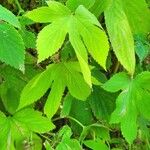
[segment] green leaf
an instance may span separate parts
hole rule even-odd
[[[0,45],[0,60],[3,62],[23,71],[24,71],[24,62],[25,54],[24,56],[25,50],[25,49],[23,41],[21,37],[17,31],[10,25],[5,23],[1,23],[0,26],[0,38],[1,36]]]
[[[82,150],[82,149],[78,140],[74,139],[70,139],[72,140],[69,139],[67,140],[66,140],[62,142],[57,146],[56,150]]]
[[[70,116],[76,119],[84,125],[86,125],[84,126],[90,125],[92,124],[94,120],[93,119],[93,115],[88,101],[78,101],[80,100],[73,98],[75,97],[70,97],[71,102],[72,100],[71,109],[69,115]],[[76,131],[74,131],[81,134],[81,132],[78,124],[76,124],[73,120],[72,125],[72,127],[75,128]]]
[[[62,137],[62,140],[61,141],[56,148],[56,150],[81,150],[82,149],[80,145],[79,141],[78,141],[75,139],[71,139],[72,132],[69,126],[66,125],[64,126],[63,127],[60,131],[59,130],[58,137]]]
[[[107,57],[109,48],[108,41],[107,37],[105,33],[101,28],[101,26],[99,22],[94,15],[87,10],[84,6],[79,6],[76,10],[74,14],[68,13],[67,15],[63,16],[58,19],[52,21],[52,24],[49,25],[43,28],[43,30],[39,33],[37,41],[37,48],[39,56],[39,58],[38,62],[39,62],[51,56],[57,52],[61,47],[65,39],[67,33],[69,33],[69,39],[75,51],[77,57],[80,63],[81,68],[85,81],[91,86],[92,86],[91,77],[91,73],[88,64],[88,57],[87,48],[90,53],[99,63],[99,64],[105,68],[105,64]],[[49,7],[53,6],[54,1],[52,2],[48,2]],[[56,1],[57,4],[62,6],[66,8],[66,7],[61,4],[57,2]],[[57,8],[61,13],[61,8],[57,7]],[[91,37],[90,33],[93,33],[91,38],[89,37]],[[83,27],[84,31],[81,31]],[[90,32],[85,32],[88,31]],[[88,41],[91,40],[90,42]]]
[[[51,2],[47,2],[49,6],[49,7],[44,6],[33,10],[28,12],[29,13],[25,14],[25,16],[36,22],[45,23],[55,21],[63,17],[70,15],[71,13],[69,9],[60,3],[53,1],[49,1]]]
[[[34,33],[29,31],[24,28],[21,29],[23,30],[19,30],[20,35],[21,35],[24,42],[26,48],[31,48],[35,49],[36,47],[36,37]]]
[[[118,96],[116,104],[116,108],[114,112],[112,114],[111,119],[111,123],[117,123],[121,122],[121,130],[123,135],[127,141],[128,143],[132,144],[134,139],[136,138],[137,132],[137,114],[138,116],[135,103],[136,101],[135,96],[136,98],[136,91],[134,91],[133,86],[135,86],[131,84],[128,89],[125,90]],[[130,129],[129,127],[130,125]]]
[[[140,74],[136,76],[136,80],[140,87],[141,87],[146,90],[150,91],[150,83],[149,85],[150,81],[150,72],[146,71],[145,71]]]
[[[93,6],[93,5],[95,2],[95,0],[67,0],[66,5],[69,9],[70,8],[73,12],[78,6],[82,5],[88,9],[92,6]]]
[[[6,65],[4,65],[0,70],[0,77],[5,81],[0,84],[0,97],[4,105],[6,110],[10,113],[13,114],[16,110],[19,104],[20,98],[20,94],[22,90],[27,83],[32,77],[38,73],[39,73],[39,69],[34,67],[30,65],[26,65],[25,70],[26,68],[26,70],[25,74],[21,74],[23,73],[11,67]]]
[[[38,34],[37,43],[38,58],[38,62],[40,62],[44,60],[50,56],[51,56],[57,52],[62,45],[65,39],[67,32],[67,21],[66,19],[62,19],[43,28],[41,32]]]
[[[137,112],[136,107],[134,103],[135,102],[131,102],[127,107],[127,111],[128,111],[125,116],[124,116],[122,121],[121,124],[121,130],[123,135],[126,139],[128,143],[132,144],[134,139],[136,138],[138,129],[137,122]]]
[[[72,96],[69,94],[64,98],[63,107],[61,111],[61,117],[64,117],[69,115],[71,109],[72,103]]]
[[[127,88],[129,84],[131,79],[130,78],[125,72],[121,72],[119,73],[118,73],[111,77],[108,81],[103,84],[102,88],[106,90],[107,91],[112,92],[116,92],[120,90],[126,89]]]
[[[133,1],[127,0],[122,0],[123,6],[128,19],[133,33],[136,34],[147,34],[150,30],[150,11],[147,4],[145,0],[131,0]]]
[[[57,81],[56,79],[52,85],[50,93],[44,107],[44,111],[46,115],[50,118],[54,117],[53,116],[57,111],[61,103],[61,99],[65,89],[65,85],[60,78],[60,81],[58,77]]]
[[[0,6],[0,20],[6,21],[7,22],[15,27],[20,28],[20,24],[17,18],[12,12],[8,10],[4,7],[1,5]]]
[[[92,14],[87,15],[87,13],[89,12],[82,6],[79,6],[76,11],[76,17],[79,21],[78,22],[79,29],[81,36],[83,39],[83,41],[92,57],[105,69],[106,69],[106,61],[109,49],[109,46],[107,37],[104,31],[97,27],[92,25],[94,24],[98,26],[101,24],[97,23],[97,19],[94,17],[92,17]],[[83,18],[84,16],[88,18]],[[83,15],[85,12],[86,15]]]
[[[144,59],[148,56],[149,52],[150,45],[145,37],[145,36],[140,35],[136,35],[135,38],[135,48],[136,54],[137,54],[139,58],[141,63],[143,63],[141,62],[145,60]]]
[[[98,86],[94,86],[96,87],[93,87],[93,91],[91,95],[88,97],[89,103],[93,112],[94,116],[99,120],[109,120],[110,116],[110,115],[114,109],[114,104],[116,97],[116,95],[111,93],[109,93],[105,91]]]
[[[107,28],[111,43],[112,43],[113,49],[118,59],[126,70],[132,75],[134,74],[135,68],[135,59],[134,46],[134,42],[132,33],[129,25],[127,17],[123,9],[123,8],[122,4],[120,0],[114,0],[116,1],[112,1],[110,6],[105,12],[105,20]]]
[[[150,109],[149,105],[150,107],[150,93],[144,90],[140,89],[139,94],[140,94],[139,97],[140,97],[138,102],[137,105],[140,112],[145,118],[149,120],[150,118],[150,114],[149,113]]]
[[[121,125],[121,130],[123,135],[129,144],[132,144],[135,139],[136,138],[138,125],[137,124],[137,117],[140,116],[145,117],[143,118],[149,119],[150,117],[149,113],[150,93],[149,91],[150,87],[149,85],[150,81],[150,72],[146,71],[138,75],[133,79],[131,81],[131,79],[122,77],[123,74],[123,76],[125,75],[124,73],[120,73],[113,77],[107,83],[106,81],[106,86],[104,83],[104,90],[106,87],[106,90],[110,88],[110,91],[116,91],[120,89],[124,90],[119,94],[119,95],[116,101],[116,108],[112,114],[110,123],[120,123]],[[123,81],[125,81],[125,83],[123,82],[122,85],[117,83],[119,83],[117,76],[122,78],[122,80]],[[113,86],[116,88],[112,89],[111,90],[111,86]],[[117,85],[116,87],[114,86]]]
[[[87,96],[87,93],[90,94],[90,87],[89,89],[85,81],[84,80],[82,75],[80,74],[76,74],[78,73],[72,72],[72,71],[68,66],[67,68],[69,72],[70,70],[70,74],[71,75],[67,76],[67,86],[69,91],[72,96],[80,100],[86,100]]]
[[[17,144],[15,143],[19,140],[23,140],[22,142],[26,139],[30,138],[32,132],[34,132],[43,133],[48,132],[54,128],[54,126],[50,121],[48,118],[42,116],[42,113],[32,110],[34,109],[27,108],[15,113],[13,116],[9,116],[7,117],[2,113],[0,111],[0,145],[2,150],[4,150],[9,149],[14,150],[14,143]]]
[[[79,64],[76,62],[61,62],[63,63],[53,64],[49,65],[49,66],[45,71],[34,78],[28,83],[22,92],[21,97],[20,104],[18,109],[22,109],[21,108],[31,104],[36,101],[41,97],[44,95],[47,90],[47,89],[51,87],[51,91],[47,101],[45,105],[44,111],[48,116],[52,117],[57,110],[60,104],[61,99],[65,88],[67,86],[70,92],[73,96],[82,100],[84,100],[89,96],[90,92],[91,91],[89,86],[87,85],[82,77]],[[77,82],[76,77],[78,77],[78,81]]]
[[[74,49],[80,64],[83,75],[85,80],[90,86],[92,85],[91,80],[91,74],[88,64],[88,55],[85,47],[78,32],[77,27],[76,21],[73,17],[70,24],[69,33],[69,39]]]
[[[19,107],[17,108],[19,109],[31,104],[41,98],[46,92],[51,85],[51,84],[53,80],[50,75],[51,67],[53,68],[53,65],[51,65],[47,70],[42,73],[41,73],[36,76],[31,80],[28,83],[24,88],[21,94]]]
[[[84,141],[84,144],[88,147],[93,150],[108,150],[108,148],[104,142],[102,140],[98,139],[97,140],[93,141],[95,140],[90,140]]]
[[[83,6],[82,5],[78,7],[75,12],[75,16],[80,22],[81,20],[81,22],[85,27],[86,25],[87,24],[92,24],[97,26],[101,28],[102,28],[101,25],[95,16]]]
[[[94,4],[90,9],[91,12],[97,17],[99,17],[100,16],[102,12],[104,12],[109,5],[110,4],[110,0],[96,0]]]
[[[48,118],[42,116],[42,113],[38,111],[34,111],[33,109],[27,108],[22,110],[21,110],[16,113],[15,114],[13,117],[13,119],[17,120],[17,121],[22,123],[26,125],[28,128],[29,129],[32,131],[39,133],[43,133],[48,132],[53,129],[54,129],[55,126],[54,125]]]
[[[150,72],[145,71],[145,72],[140,73],[142,74],[137,75],[136,79],[135,79],[139,87],[137,88],[139,88],[138,97],[137,106],[139,110],[141,115],[142,115],[147,119],[149,120],[150,118],[149,110],[150,106],[149,108],[150,102],[150,85],[149,87],[150,79]]]

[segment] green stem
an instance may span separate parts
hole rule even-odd
[[[24,13],[25,12],[22,8],[18,0],[15,0],[15,2],[17,6],[19,11],[18,15]]]
[[[78,124],[84,129],[85,127],[83,124],[76,119],[72,117],[68,116],[67,117],[67,118],[72,120],[76,122]]]
[[[146,138],[146,143],[148,147],[149,150],[150,148],[150,144],[148,138]]]
[[[118,71],[120,64],[118,60],[116,64],[113,72],[114,74],[118,72],[116,71]]]
[[[78,124],[83,128],[85,127],[83,124],[74,118],[70,116],[65,116],[64,118],[68,118],[68,119],[72,120]],[[59,117],[57,118],[56,118],[52,120],[53,122],[61,119],[64,119]]]

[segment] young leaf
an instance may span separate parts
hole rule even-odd
[[[38,62],[40,62],[44,60],[50,56],[51,56],[57,52],[62,45],[65,39],[67,32],[67,21],[69,20],[64,19],[60,19],[62,20],[56,21],[56,22],[49,25],[44,28],[43,29],[38,35],[37,40],[37,44],[38,58]]]
[[[46,7],[46,6],[38,8],[28,12],[29,13],[25,14],[25,16],[36,22],[45,23],[52,22],[57,20],[63,17],[67,16],[71,14],[71,11],[66,7],[60,3],[59,3],[55,1],[49,1],[51,2],[47,2],[49,7]]]
[[[15,28],[14,28],[10,25],[6,23],[0,23],[0,38],[1,36],[0,45],[0,60],[3,62],[23,71],[24,71],[24,67],[25,49],[23,41],[21,37]]]
[[[0,6],[0,20],[6,21],[7,22],[15,27],[20,28],[20,24],[16,16],[10,11],[5,8],[1,5]]]
[[[134,74],[135,66],[135,59],[134,46],[134,42],[132,33],[129,25],[128,20],[124,11],[122,4],[120,0],[114,0],[116,1],[112,1],[111,4],[105,12],[105,19],[107,28],[111,43],[112,43],[113,49],[118,59],[127,71],[132,75]]]
[[[122,72],[120,73],[118,73],[111,77],[107,82],[103,84],[102,88],[103,88],[107,91],[112,92],[116,92],[120,90],[126,89],[127,88],[129,84],[131,79],[130,78],[126,73]]]

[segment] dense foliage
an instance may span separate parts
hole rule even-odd
[[[0,3],[0,150],[40,150],[44,149],[49,150],[90,150],[150,150],[150,53],[150,0],[46,0],[1,0]]]

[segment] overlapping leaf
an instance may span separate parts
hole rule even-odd
[[[121,123],[121,130],[123,135],[130,144],[131,144],[136,137],[137,133],[137,118],[139,114],[146,118],[146,119],[150,119],[149,110],[144,108],[149,108],[150,102],[150,85],[149,87],[150,79],[150,72],[143,72],[135,77],[135,79],[129,79],[127,80],[127,76],[123,75],[123,73],[120,73],[111,78],[111,79],[104,84],[104,89],[112,92],[116,92],[117,89],[122,91],[118,97],[116,103],[116,108],[112,114],[111,119],[111,123]],[[121,84],[117,84],[120,82],[120,76],[122,78],[121,80],[127,81]],[[110,87],[115,85],[116,82],[117,88],[112,89]],[[118,81],[117,79],[118,77]]]
[[[0,118],[0,139],[0,145],[2,150],[11,149],[14,147],[14,141],[18,139],[24,139],[29,137],[32,131],[33,132],[44,133],[49,131],[53,129],[54,127],[54,125],[50,122],[48,118],[44,117],[43,117],[41,113],[37,111],[32,110],[34,109],[27,108],[16,113],[11,117],[6,117],[1,111]]]
[[[33,78],[26,86],[23,91],[21,95],[21,98],[19,108],[29,105],[36,101],[44,95],[47,90],[51,87],[51,90],[44,108],[45,113],[50,117],[52,117],[56,112],[60,104],[63,93],[66,86],[68,87],[68,89],[72,96],[76,97],[77,99],[84,100],[87,98],[90,93],[90,88],[86,83],[83,78],[80,72],[80,68],[79,63],[75,62],[71,62],[65,63],[67,62],[61,62],[63,63],[49,65],[47,69],[42,73]]]
[[[51,22],[53,23],[47,26],[39,33],[37,43],[37,48],[39,56],[39,62],[51,56],[58,51],[61,47],[65,39],[67,33],[69,33],[69,39],[72,45],[75,50],[75,52],[80,63],[81,68],[84,78],[89,85],[91,86],[91,75],[90,70],[88,64],[88,56],[87,49],[92,56],[103,68],[107,68],[105,66],[109,48],[107,37],[105,33],[101,28],[101,26],[95,16],[87,10],[84,6],[80,5],[75,11],[73,15],[70,10],[65,6],[60,3],[52,1],[48,3],[48,7],[42,7],[34,10],[27,13],[26,16],[33,20],[37,22]],[[42,9],[47,9],[46,13],[46,15]],[[40,15],[40,17],[37,16],[38,12]],[[47,14],[47,10],[49,14],[48,16]],[[57,14],[56,16],[54,15]]]

